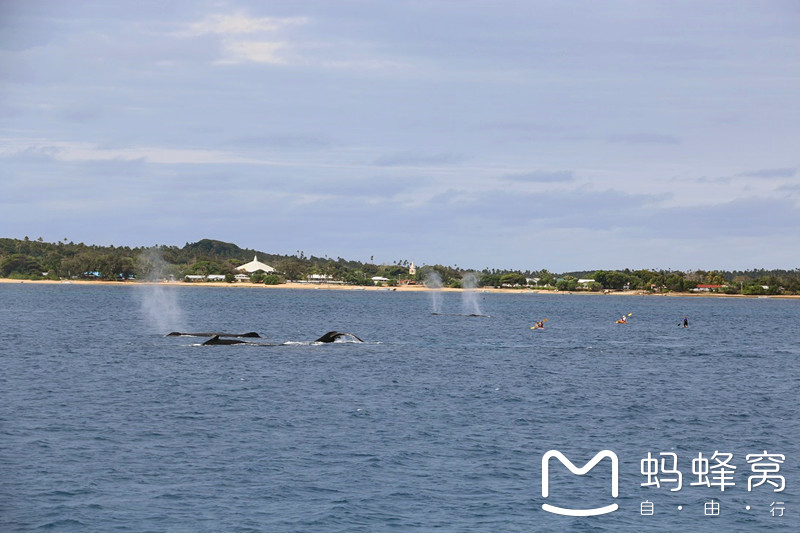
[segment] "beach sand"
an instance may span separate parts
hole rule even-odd
[[[504,288],[484,287],[473,289],[461,289],[445,287],[437,289],[430,289],[423,285],[403,285],[395,287],[364,286],[306,283],[288,283],[277,285],[270,285],[236,282],[232,283],[220,282],[161,282],[127,281],[123,282],[90,280],[23,280],[0,278],[0,284],[13,284],[52,285],[57,284],[88,285],[96,285],[112,287],[131,287],[153,285],[198,288],[251,289],[263,290],[265,289],[344,290],[399,292],[411,292],[432,291],[453,292],[472,291],[482,293],[509,294],[585,295],[601,296],[605,295],[671,297],[751,298],[800,299],[800,295],[733,295],[713,293],[651,293],[639,290],[605,292],[540,290],[524,288]]]

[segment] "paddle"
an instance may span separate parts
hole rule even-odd
[[[537,326],[533,326],[529,329],[541,329],[538,325]],[[541,321],[543,323],[548,321],[550,319],[546,318]]]

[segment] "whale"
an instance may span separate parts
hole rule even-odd
[[[223,345],[235,345],[244,344],[258,346],[276,346],[281,344],[269,343],[263,343],[253,342],[236,338],[224,338],[227,337],[235,337],[222,334],[214,334],[211,338],[201,344],[204,346]],[[359,343],[364,343],[362,339],[352,333],[335,331],[329,331],[312,343],[333,343],[340,339],[349,340]]]
[[[167,334],[168,337],[175,336],[209,337],[213,337],[217,336],[222,337],[249,338],[260,338],[261,336],[256,332],[250,332],[238,334],[236,333],[210,332],[180,332],[174,331]]]
[[[351,333],[334,331],[331,331],[326,333],[315,341],[314,342],[326,343],[330,343],[340,339],[352,339],[358,342],[365,342],[357,336]]]
[[[250,342],[233,338],[223,338],[219,335],[215,335],[208,340],[202,343],[203,346],[212,345],[224,345],[247,344],[251,344],[256,345],[257,343]]]
[[[432,312],[431,315],[448,316],[455,316],[476,317],[491,318],[491,315],[480,314],[476,313],[471,313],[467,314],[463,313],[450,313]]]

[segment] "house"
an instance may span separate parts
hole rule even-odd
[[[249,274],[252,274],[259,271],[262,271],[266,273],[270,273],[275,272],[274,268],[261,262],[257,260],[257,256],[254,256],[253,261],[240,266],[235,269],[238,271],[245,272]]]
[[[205,281],[205,276],[201,275],[186,275],[184,279],[186,280],[184,281],[190,282]]]
[[[709,292],[718,290],[723,288],[723,285],[715,284],[698,284],[695,289],[692,289],[693,292]]]
[[[584,288],[588,288],[589,284],[593,283],[596,281],[593,279],[578,279],[577,281],[579,285],[580,285]]]
[[[207,281],[214,281],[216,282],[221,281],[225,281],[225,275],[219,274],[211,274],[207,276]]]
[[[238,273],[234,277],[237,282],[246,282],[250,281],[250,276],[246,274],[242,273]]]
[[[307,276],[308,283],[330,283],[333,279],[333,277],[329,275],[319,274],[312,274]]]
[[[371,279],[375,285],[379,285],[391,281],[387,278],[379,276],[375,276],[371,278]]]

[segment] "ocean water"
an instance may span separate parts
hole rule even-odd
[[[800,406],[800,302],[785,300],[506,294],[406,293],[394,292],[20,284],[0,284],[0,531],[266,531],[271,532],[476,531],[800,531]],[[604,449],[618,456],[618,496],[613,497],[611,459],[605,459],[585,475],[573,475],[557,459],[550,462],[548,498],[543,497],[542,457],[550,450],[559,450],[579,468]],[[203,339],[163,336],[171,331],[258,331],[271,346],[198,346]],[[542,510],[545,503],[576,510],[618,504],[617,511],[594,517],[565,517]],[[330,330],[351,331],[366,342],[316,345],[310,342]],[[692,459],[713,457],[733,454],[725,464],[711,460],[710,486],[697,485],[703,470]],[[641,485],[656,478],[642,474],[642,459],[657,458],[659,487]],[[547,318],[546,330],[532,331],[533,321]],[[773,457],[748,463],[747,456],[766,452]],[[732,485],[713,484],[720,469]],[[673,456],[682,477],[679,489],[672,467]],[[613,323],[630,312],[630,325]],[[642,514],[643,505],[653,504],[653,515]],[[685,314],[691,327],[678,327]]]

